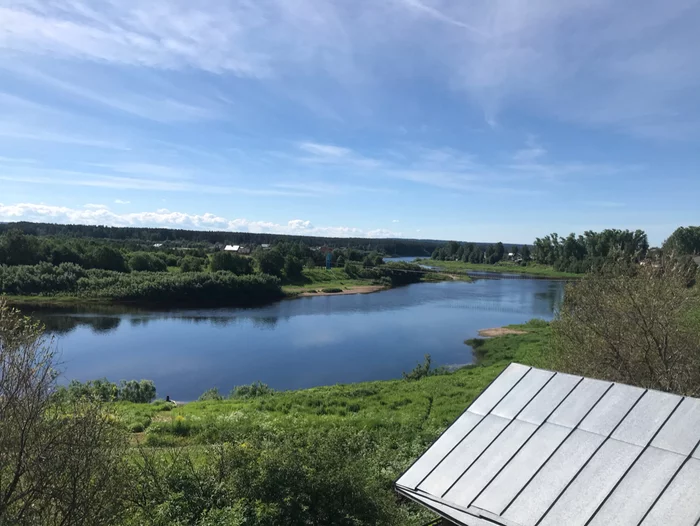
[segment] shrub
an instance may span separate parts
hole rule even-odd
[[[408,373],[404,372],[402,374],[404,379],[409,380],[417,380],[431,375],[431,357],[429,353],[424,356],[424,361],[422,364],[418,364],[412,371]]]
[[[323,288],[322,291],[324,293],[339,293],[343,292],[343,289],[339,288]]]
[[[230,398],[252,398],[274,394],[275,391],[266,384],[258,381],[248,385],[237,386],[230,392]]]
[[[131,254],[129,261],[129,266],[132,271],[139,271],[162,272],[167,271],[167,263],[162,259],[151,253],[145,252],[136,252]]]
[[[198,401],[219,401],[225,399],[219,392],[218,388],[214,387],[209,389],[202,394],[198,399]]]
[[[140,382],[135,380],[126,381],[122,380],[119,387],[119,399],[136,403],[150,403],[156,398],[156,388],[154,382],[150,380],[141,380]]]
[[[182,272],[201,272],[205,264],[203,259],[190,256],[186,256],[182,258],[179,267]]]
[[[251,259],[243,256],[222,251],[223,252],[217,252],[212,255],[210,263],[210,268],[212,272],[226,271],[231,272],[237,275],[245,275],[253,273],[253,267]]]

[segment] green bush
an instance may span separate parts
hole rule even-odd
[[[322,291],[324,293],[339,293],[343,292],[343,289],[339,288],[323,288]]]
[[[212,255],[210,263],[210,268],[212,272],[226,271],[231,272],[237,275],[245,275],[253,273],[253,268],[252,261],[250,258],[222,251],[223,252],[217,252]]]
[[[198,401],[219,401],[225,399],[219,392],[218,388],[214,387],[209,389],[202,394],[198,399]]]
[[[184,256],[180,262],[179,267],[182,272],[200,272],[204,268],[205,262],[203,259],[191,256]]]
[[[266,384],[258,381],[251,384],[234,387],[230,394],[230,398],[252,398],[274,394],[275,391]]]
[[[136,252],[131,254],[129,261],[129,266],[133,272],[134,271],[163,272],[167,270],[167,262],[151,253],[145,252]]]

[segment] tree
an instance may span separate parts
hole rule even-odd
[[[36,238],[25,235],[21,230],[13,229],[4,234],[0,240],[0,252],[4,257],[4,261],[0,261],[0,264],[4,263],[8,265],[33,265],[39,262],[38,248]]]
[[[677,393],[692,395],[700,395],[700,332],[688,317],[700,307],[697,291],[688,286],[694,282],[696,268],[670,259],[661,262],[659,266],[640,266],[623,259],[618,262],[608,264],[599,271],[589,273],[581,280],[568,286],[559,319],[553,322],[553,341],[559,368],[570,372]]]
[[[303,265],[299,259],[289,254],[285,259],[284,269],[286,277],[291,280],[298,279],[302,276]]]
[[[197,258],[192,256],[186,256],[181,259],[180,265],[180,270],[183,272],[201,272],[204,266],[204,262],[201,258]]]
[[[259,268],[262,273],[280,277],[282,275],[285,262],[285,260],[281,253],[275,249],[270,250],[261,250],[256,252],[256,256]]]
[[[669,255],[673,254],[677,256],[688,255],[695,255],[700,254],[700,226],[691,226],[687,227],[681,227],[675,230],[671,236],[664,242],[663,247],[664,252]]]
[[[531,254],[530,249],[528,245],[523,245],[521,250],[521,254],[523,261],[529,261],[531,258]]]
[[[128,269],[126,262],[123,255],[120,251],[108,246],[100,245],[93,249],[88,258],[89,266],[92,268],[122,272],[126,272]]]
[[[0,524],[23,526],[37,525],[56,526],[66,524],[81,526],[110,525],[118,521],[124,509],[123,500],[127,472],[126,455],[127,440],[123,432],[107,416],[99,403],[88,399],[71,402],[61,400],[56,394],[56,374],[54,367],[55,348],[51,340],[46,338],[40,326],[0,301]]]
[[[312,269],[316,267],[316,264],[313,258],[312,257],[308,257],[305,264],[305,268]]]
[[[134,252],[129,259],[129,265],[132,271],[139,271],[162,272],[167,271],[167,264],[161,259],[148,252]]]
[[[212,272],[225,271],[231,272],[237,275],[244,275],[253,273],[253,268],[251,259],[246,257],[222,251],[223,252],[217,252],[212,255],[210,263],[210,268]]]

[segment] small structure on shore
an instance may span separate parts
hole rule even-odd
[[[224,249],[224,251],[229,252],[237,253],[239,252],[241,247],[238,245],[226,245]]]
[[[700,400],[626,385],[537,369],[512,363],[396,482],[396,491],[443,516],[444,524],[466,526],[562,526],[653,525],[696,526],[700,521]]]

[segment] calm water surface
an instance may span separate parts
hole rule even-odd
[[[479,329],[523,322],[533,318],[551,319],[563,296],[563,283],[543,280],[513,279],[488,279],[471,283],[455,282],[417,284],[369,295],[324,296],[283,301],[263,308],[241,309],[180,310],[167,312],[114,311],[81,313],[43,312],[38,315],[56,335],[66,378],[84,380],[106,377],[111,380],[148,378],[155,381],[160,396],[168,395],[179,400],[193,400],[211,386],[227,392],[234,386],[260,380],[277,389],[291,389],[330,384],[394,378],[411,369],[429,352],[435,365],[454,365],[471,363],[471,349],[462,342],[476,336]]]

